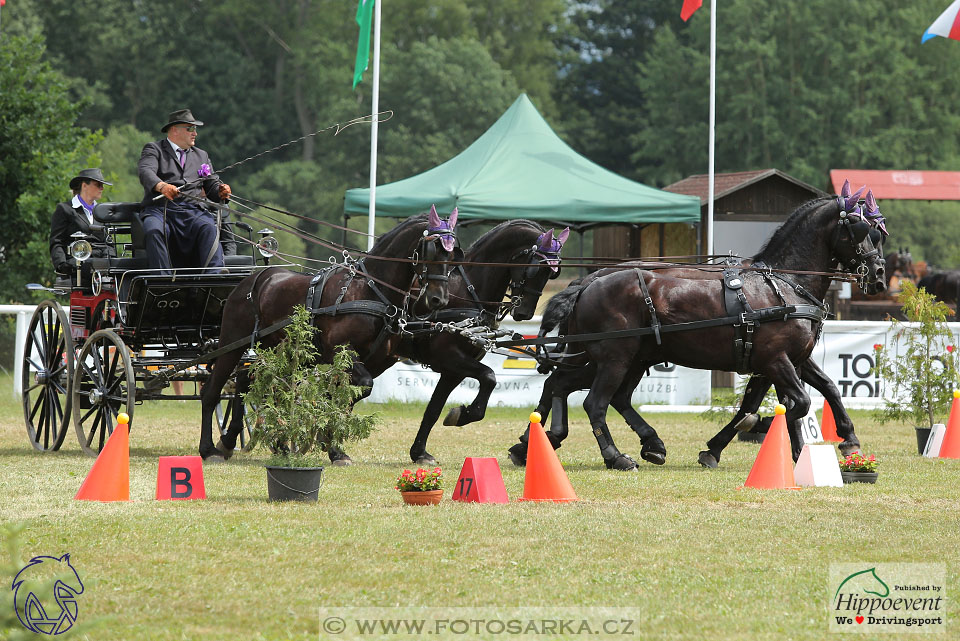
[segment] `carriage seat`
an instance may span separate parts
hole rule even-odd
[[[110,268],[124,270],[136,269],[147,269],[149,265],[147,260],[145,246],[145,236],[139,214],[142,207],[140,202],[131,202],[111,203],[98,203],[93,212],[94,219],[101,224],[118,227],[129,226],[133,256],[110,259]]]

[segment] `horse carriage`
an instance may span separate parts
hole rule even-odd
[[[147,400],[198,399],[197,395],[177,396],[165,393],[173,381],[193,382],[199,387],[211,374],[205,364],[215,358],[224,301],[239,283],[257,267],[255,255],[226,256],[224,270],[178,269],[166,276],[148,268],[138,203],[99,203],[93,211],[95,224],[103,226],[119,258],[92,258],[90,244],[79,231],[69,249],[78,266],[75,275],[58,279],[53,287],[27,286],[69,296],[69,313],[53,298],[39,303],[30,322],[23,353],[22,400],[27,431],[32,447],[43,452],[59,450],[72,419],[82,451],[94,457],[102,449],[121,411],[127,413],[133,426],[135,406]],[[260,262],[265,264],[276,248],[276,241],[264,231]],[[225,425],[233,392],[228,385],[221,394],[220,422]],[[237,223],[250,234],[251,227]]]

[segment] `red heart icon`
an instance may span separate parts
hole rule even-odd
[[[862,616],[859,616],[855,617],[855,619],[858,624],[862,624],[864,620],[864,617]]]
[[[946,348],[948,352],[952,353],[954,350],[954,346],[952,345],[948,345]]]

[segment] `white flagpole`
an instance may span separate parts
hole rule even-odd
[[[374,0],[374,48],[372,92],[371,152],[370,157],[370,187],[368,219],[368,251],[374,246],[376,200],[376,177],[378,134],[379,90],[381,14],[381,0]]]
[[[714,204],[715,182],[715,94],[716,72],[716,36],[717,0],[712,0],[711,6],[710,29],[709,118],[709,142],[708,209],[707,220],[708,254],[713,255],[715,246],[714,239]]]

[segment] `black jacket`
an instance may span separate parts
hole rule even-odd
[[[49,243],[51,259],[55,270],[59,273],[66,273],[70,270],[76,269],[75,261],[69,257],[68,247],[75,240],[71,235],[79,230],[92,237],[92,257],[116,257],[115,248],[109,243],[103,230],[92,230],[82,206],[74,208],[71,201],[58,204],[52,217],[50,239]]]

